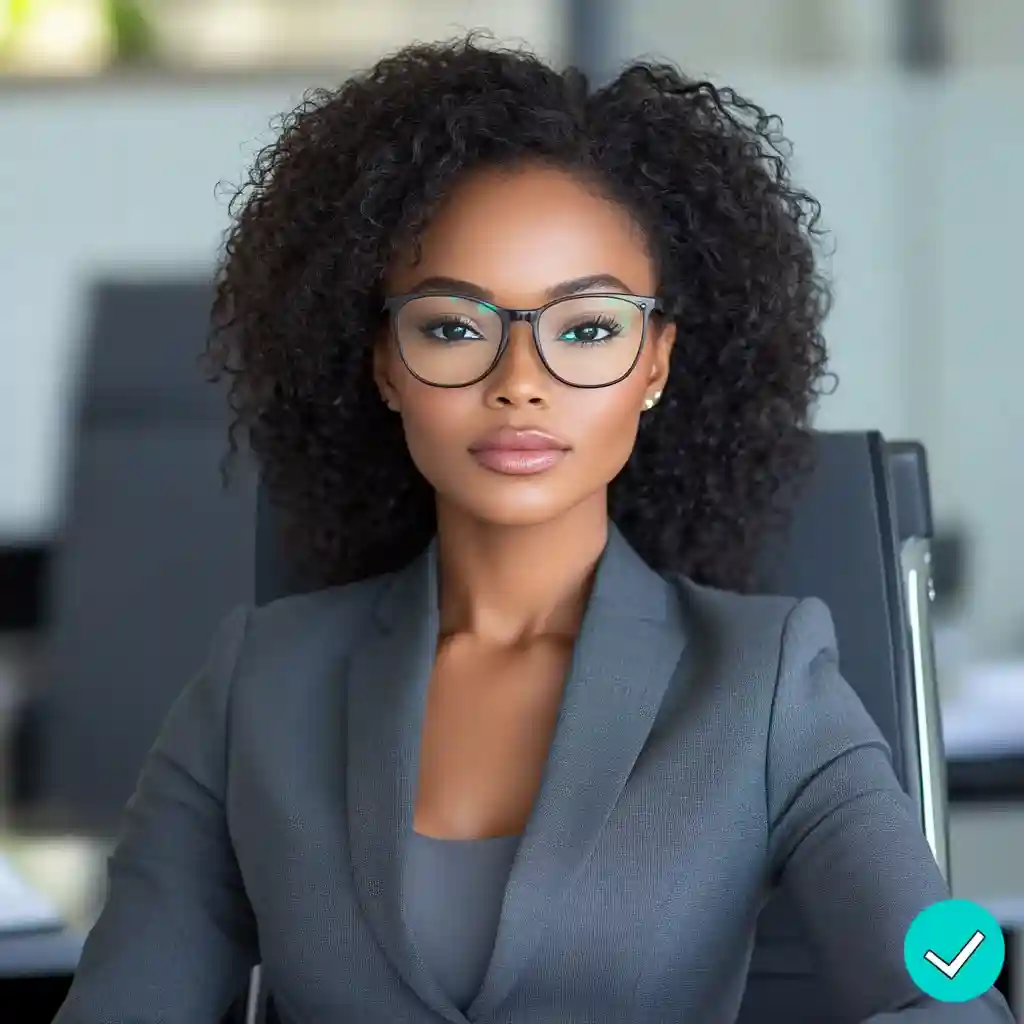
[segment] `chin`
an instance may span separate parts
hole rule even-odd
[[[507,527],[525,527],[539,525],[553,521],[568,513],[577,503],[572,496],[555,493],[553,488],[539,485],[539,481],[529,484],[521,480],[510,482],[512,486],[491,485],[486,492],[474,489],[474,493],[450,494],[450,502],[481,523]]]
[[[489,502],[483,507],[467,507],[467,511],[480,522],[503,527],[526,527],[542,525],[557,519],[568,512],[571,506],[512,502],[501,503]]]

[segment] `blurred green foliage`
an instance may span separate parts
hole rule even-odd
[[[145,0],[96,0],[96,14],[106,20],[112,44],[112,60],[116,63],[138,63],[153,59],[158,49],[156,32],[146,9]],[[30,30],[35,19],[59,12],[59,4],[54,11],[54,0],[0,0],[0,53],[9,52],[17,47],[20,39]]]
[[[115,61],[133,63],[152,59],[156,49],[156,39],[153,27],[142,5],[136,0],[106,0],[106,7],[111,26],[114,43]]]

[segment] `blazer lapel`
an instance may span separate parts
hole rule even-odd
[[[419,956],[403,919],[404,891],[403,866],[411,831],[425,698],[436,652],[438,629],[436,567],[436,549],[433,543],[427,552],[388,582],[375,610],[375,619],[369,632],[354,648],[349,665],[347,711],[348,753],[346,774],[349,842],[355,886],[364,913],[380,945],[404,979],[425,1003],[450,1021],[465,1024],[466,1019],[441,990]]]
[[[352,651],[347,678],[347,797],[349,842],[355,887],[362,909],[382,949],[405,980],[426,1004],[454,1024],[487,1017],[499,1007],[537,946],[549,915],[557,913],[558,900],[584,865],[640,754],[685,644],[672,587],[641,560],[615,528],[611,526],[566,682],[561,709],[541,786],[509,875],[493,954],[480,991],[464,1014],[451,1003],[419,956],[403,918],[405,861],[411,834],[423,719],[438,637],[436,545],[385,584],[371,628]]]
[[[645,744],[670,679],[686,644],[676,609],[674,588],[646,565],[612,526],[575,649],[550,753],[538,796],[510,872],[493,955],[480,992],[465,1013],[470,1020],[489,1017],[499,1007],[539,942],[546,921],[557,912],[559,898],[585,864]]]

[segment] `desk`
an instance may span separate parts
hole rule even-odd
[[[3,920],[0,930],[0,1019],[6,1024],[11,1019],[6,1008],[17,1006],[17,1024],[44,1024],[51,1021],[65,998],[82,951],[84,935],[80,930],[71,928],[55,904],[21,874],[16,863],[0,855],[0,910]]]
[[[949,801],[951,806],[955,804],[1002,804],[1020,802],[1024,808],[1024,754],[984,758],[954,758],[949,760],[947,768]]]
[[[76,968],[81,951],[84,937],[67,929],[60,930],[20,933],[0,933],[0,985],[13,978],[30,977],[59,977],[71,975]]]
[[[53,930],[36,932],[0,934],[0,1006],[18,1006],[18,1024],[50,1024],[66,997],[81,950],[83,937],[68,930]]]
[[[1009,1001],[1021,1020],[1024,1013],[1024,888],[1020,850],[1024,850],[1024,755],[984,758],[951,758],[947,766],[949,801],[951,872],[956,896],[986,906],[1003,925],[1007,940],[1007,961],[1002,981]]]

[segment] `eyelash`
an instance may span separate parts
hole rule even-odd
[[[617,320],[607,315],[597,314],[580,320],[576,323],[569,325],[566,329],[575,329],[586,326],[596,326],[611,330],[621,330],[622,326]],[[452,324],[478,329],[474,323],[467,318],[461,317],[455,314],[440,316],[434,321],[425,324],[423,329],[431,329]]]
[[[583,346],[594,346],[606,344],[623,330],[623,325],[614,318],[605,314],[597,314],[569,325],[562,329],[559,334],[584,328],[596,327],[608,331],[611,337],[587,341],[581,340],[574,343]],[[448,326],[457,326],[464,327],[478,334],[483,332],[468,318],[453,314],[439,316],[436,320],[421,326],[421,332],[429,337],[433,332]]]
[[[622,326],[617,320],[610,316],[605,314],[599,314],[585,319],[573,327],[572,329],[585,326],[589,327],[592,326],[600,327],[609,330],[622,330]]]
[[[420,330],[424,335],[431,336],[432,332],[451,326],[457,326],[464,327],[478,334],[483,334],[480,330],[471,320],[452,314],[453,315],[440,316],[435,320],[423,325]]]
[[[623,326],[618,321],[608,315],[597,315],[582,320],[574,325],[566,327],[561,333],[565,333],[566,330],[576,330],[587,327],[596,327],[609,331],[612,337],[622,332]],[[576,343],[583,345],[598,345],[608,342],[608,338],[591,341],[583,341]]]

